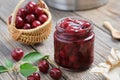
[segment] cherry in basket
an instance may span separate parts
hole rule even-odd
[[[16,16],[15,25],[17,29],[30,29],[38,27],[43,24],[48,20],[48,16],[47,15],[42,8],[37,5],[39,4],[34,3],[36,2],[31,1],[25,5],[25,7],[19,9]],[[9,25],[11,22],[12,17],[10,15],[9,20]]]

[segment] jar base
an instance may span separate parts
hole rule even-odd
[[[71,69],[60,66],[60,68],[61,68],[67,71],[78,72],[82,72],[88,70],[91,66],[91,65],[86,67],[82,67],[78,69]]]

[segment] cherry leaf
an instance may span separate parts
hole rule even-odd
[[[48,58],[50,56],[46,55],[45,56],[43,55],[39,52],[35,51],[36,52],[31,52],[24,56],[22,60],[22,61],[29,62],[33,62],[33,63],[37,61],[42,59],[46,59],[46,56]]]
[[[8,71],[8,69],[4,66],[0,65],[0,73],[3,73]]]
[[[26,77],[37,71],[37,67],[32,65],[33,64],[27,63],[23,63],[25,64],[20,65],[20,73],[25,77]]]

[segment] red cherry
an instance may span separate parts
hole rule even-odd
[[[49,65],[47,61],[45,60],[43,60],[38,63],[38,67],[40,72],[47,73],[49,68]]]
[[[23,18],[25,18],[25,17],[27,13],[26,9],[24,8],[20,8],[17,13],[17,16],[19,16]]]
[[[8,21],[10,25],[11,23],[12,16],[9,16]]]
[[[37,27],[41,25],[40,21],[36,20],[32,23],[33,28]]]
[[[83,30],[84,29],[90,27],[91,25],[88,21],[84,20],[79,20],[76,22],[79,22],[81,25]]]
[[[66,59],[67,56],[66,55],[64,51],[60,51],[60,54],[59,54],[61,58]]]
[[[16,22],[16,27],[18,28],[22,28],[24,24],[24,23],[23,19],[19,16],[17,16],[16,19],[15,24]]]
[[[63,21],[60,25],[60,27],[64,29],[68,27],[69,25],[70,24],[66,21]]]
[[[74,28],[72,26],[68,26],[66,29],[66,32],[70,32],[74,33]]]
[[[39,21],[42,23],[46,22],[48,18],[47,15],[43,14],[39,16]]]
[[[62,74],[61,70],[58,68],[54,68],[50,70],[50,73],[49,73],[51,77],[55,80],[59,80],[61,78]]]
[[[82,24],[83,28],[81,29],[84,29],[90,27],[92,25],[88,22],[86,22]]]
[[[13,50],[11,54],[12,58],[16,61],[22,60],[20,59],[23,57],[24,53],[22,49],[18,48],[17,48]]]
[[[27,4],[30,4],[34,6],[35,7],[37,7],[37,4],[35,2],[31,1]]]
[[[24,24],[23,29],[31,29],[32,28],[30,24],[29,23],[25,23],[27,24]]]
[[[35,15],[33,14],[29,14],[26,16],[26,20],[30,23],[32,23],[35,19]]]
[[[37,73],[33,73],[33,74],[27,77],[27,80],[40,80],[40,75]]]
[[[35,6],[32,4],[28,3],[25,8],[26,8],[27,12],[29,13],[33,13],[35,10]]]
[[[73,20],[71,18],[67,18],[63,20],[66,22],[73,22]]]
[[[69,62],[72,63],[79,61],[78,60],[77,56],[73,55],[72,54],[69,58]]]
[[[45,12],[41,9],[43,8],[37,7],[35,9],[35,14],[37,14],[39,16],[43,14]]]
[[[72,33],[79,32],[80,28],[81,27],[76,27],[76,25],[72,26],[68,26],[66,29],[66,32]]]

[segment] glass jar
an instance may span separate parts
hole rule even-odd
[[[57,64],[62,67],[65,68],[73,70],[84,70],[89,68],[93,62],[94,58],[94,39],[95,35],[93,31],[93,27],[92,22],[86,19],[79,17],[71,17],[67,18],[63,18],[58,21],[56,25],[56,31],[54,33],[54,59]]]

